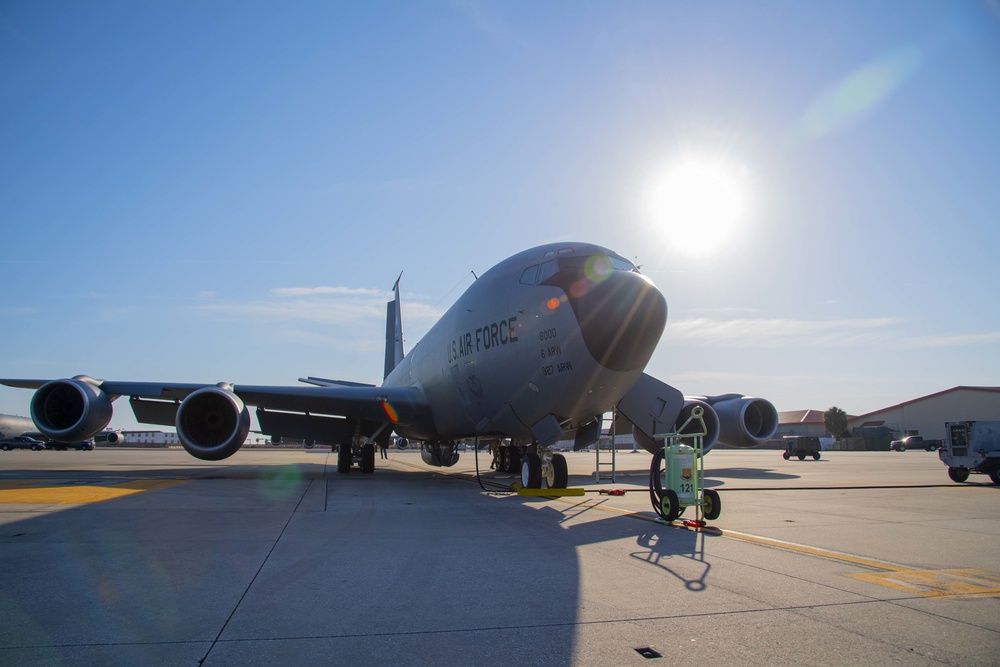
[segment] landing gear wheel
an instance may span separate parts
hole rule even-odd
[[[364,474],[370,474],[374,472],[375,468],[375,445],[371,443],[368,443],[362,446],[362,451],[361,472]]]
[[[515,474],[521,469],[521,461],[520,452],[517,448],[511,447],[508,448],[509,454],[509,465],[507,472]]]
[[[721,499],[717,491],[709,489],[703,491],[703,510],[705,519],[710,520],[715,520],[721,515]]]
[[[523,458],[521,466],[521,480],[523,488],[536,489],[541,488],[542,475],[541,472],[541,461],[538,455],[533,453],[528,453]]]
[[[813,459],[816,460],[820,460],[821,456],[819,452],[814,452],[812,455]]]
[[[498,453],[498,457],[499,461],[498,465],[499,471],[507,473],[512,472],[510,464],[510,451],[508,447],[501,447]]]
[[[677,493],[671,489],[665,489],[663,497],[661,501],[662,515],[665,521],[671,522],[678,518],[682,510]]]
[[[969,473],[969,469],[962,467],[948,467],[948,476],[956,483],[963,483],[968,479]]]
[[[552,457],[549,475],[545,476],[548,488],[559,489],[563,489],[567,487],[568,481],[568,467],[564,455],[556,454]]]
[[[989,472],[989,476],[992,482],[996,485],[1000,485],[1000,467],[996,467]]]
[[[352,460],[352,452],[350,444],[340,444],[339,446],[337,468],[338,473],[343,474],[347,474],[350,472]]]

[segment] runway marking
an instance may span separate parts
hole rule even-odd
[[[973,595],[995,597],[1000,596],[1000,574],[992,572],[972,569],[952,569],[948,570],[898,570],[887,572],[847,574],[845,576],[911,593],[915,593],[925,597],[938,598],[948,598]]]
[[[36,479],[26,480],[0,481],[0,504],[88,504],[102,502],[140,493],[168,488],[183,483],[188,480],[130,480],[110,483],[88,480],[77,482],[67,482],[67,480],[55,480]]]
[[[693,529],[707,534],[730,538],[842,562],[879,571],[868,573],[843,573],[847,577],[931,598],[945,598],[972,596],[1000,597],[1000,573],[973,569],[923,570],[878,560],[780,540],[710,526],[700,529]],[[575,504],[667,525],[651,514],[626,510],[590,501],[582,501]],[[668,524],[679,530],[691,530],[680,525]],[[567,504],[568,500],[556,499]]]

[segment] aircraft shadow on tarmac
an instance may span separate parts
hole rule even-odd
[[[6,573],[0,612],[6,620],[0,650],[12,662],[69,659],[84,650],[120,663],[125,655],[134,662],[193,664],[207,656],[206,664],[239,662],[240,650],[254,650],[256,663],[318,649],[349,662],[405,662],[433,647],[435,661],[450,663],[490,654],[496,664],[532,658],[535,664],[566,665],[574,662],[575,627],[581,622],[628,618],[648,612],[635,606],[635,567],[604,567],[608,557],[629,556],[638,567],[649,566],[648,578],[658,594],[705,591],[711,566],[704,546],[713,536],[602,512],[588,504],[571,502],[559,510],[546,500],[484,494],[464,480],[406,472],[371,476],[331,474],[323,464],[286,466],[136,467],[127,474],[134,478],[189,479],[188,483],[13,520],[0,528],[0,554]],[[76,482],[113,484],[125,477],[123,466],[111,471],[76,471]],[[581,599],[581,575],[600,578],[600,597],[590,588],[585,605]],[[55,478],[53,471],[20,472],[19,477]]]

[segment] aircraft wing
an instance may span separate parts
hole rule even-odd
[[[58,380],[0,379],[0,384],[21,388],[36,389],[49,385],[35,396],[45,394],[46,404],[77,396],[71,403],[80,404],[80,430],[100,430],[108,422],[84,424],[88,415],[102,413],[110,420],[110,401],[126,395],[138,422],[178,427],[179,432],[186,426],[178,423],[178,411],[182,404],[189,407],[190,418],[205,418],[209,411],[231,412],[234,419],[249,406],[257,406],[257,416],[262,433],[329,443],[349,441],[354,434],[387,439],[395,425],[409,425],[430,419],[430,405],[418,387],[381,387],[356,385],[292,386],[243,385],[104,381],[78,376],[70,380]],[[84,439],[68,431],[55,434],[61,440]],[[250,421],[248,414],[240,420]]]

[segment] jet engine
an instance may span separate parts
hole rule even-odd
[[[421,453],[421,457],[424,463],[437,467],[450,467],[455,465],[459,459],[459,453],[457,452],[455,443],[430,442],[426,442],[422,444]]]
[[[765,399],[743,396],[739,394],[726,394],[722,395],[699,397],[685,397],[686,401],[701,401],[711,406],[717,416],[719,427],[718,442],[731,447],[746,448],[758,446],[774,436],[778,425],[778,414],[773,405]]]
[[[63,442],[74,442],[88,440],[105,428],[110,423],[113,412],[112,399],[100,389],[99,382],[87,376],[80,375],[70,379],[53,380],[42,385],[33,395],[30,405],[32,419],[40,432],[50,439]]]
[[[691,414],[694,407],[699,405],[703,410],[703,419],[707,433],[703,437],[703,452],[707,454],[718,441],[720,433],[720,423],[718,415],[712,407],[702,399],[685,397],[683,406],[671,430],[676,431],[685,425]],[[647,451],[654,454],[664,447],[664,441],[651,438],[647,436],[637,427],[633,426],[633,437],[640,446]],[[693,434],[699,432],[701,425],[697,422],[692,422],[684,428],[683,433]]]
[[[227,383],[221,383],[215,386],[202,388],[190,394],[181,402],[176,414],[176,428],[179,440],[187,452],[197,458],[210,461],[222,460],[234,454],[244,443],[250,428],[250,417],[248,409]]]

